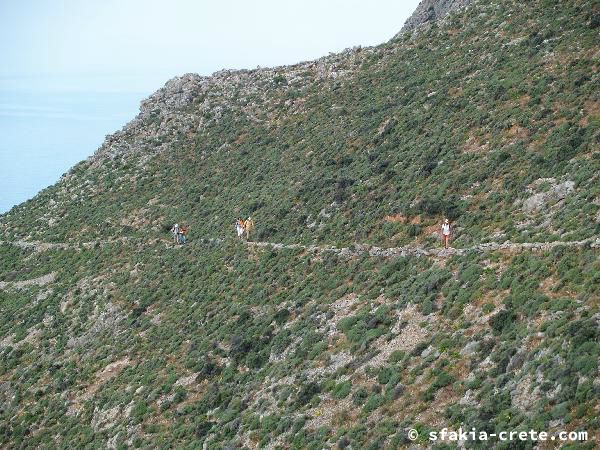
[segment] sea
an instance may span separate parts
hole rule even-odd
[[[91,92],[83,90],[72,92],[63,92],[52,90],[46,92],[38,90],[29,92],[22,89],[16,91],[0,90],[0,214],[7,212],[14,206],[33,197],[41,190],[53,184],[75,164],[93,154],[107,135],[120,129],[138,113],[140,101],[149,93],[135,92]]]

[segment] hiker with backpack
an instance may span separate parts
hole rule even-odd
[[[242,238],[242,237],[244,233],[245,226],[244,222],[242,218],[238,218],[236,221],[235,225],[236,231],[238,238]]]
[[[186,235],[188,230],[186,227],[182,226],[180,228],[180,238],[179,240],[182,245],[186,243]]]
[[[246,235],[246,240],[249,241],[250,239],[250,234],[254,229],[254,222],[251,217],[247,217],[249,218],[244,222],[244,228]]]
[[[170,231],[174,236],[174,242],[175,244],[179,244],[180,242],[180,235],[181,229],[178,223],[176,223],[172,228]]]
[[[254,229],[254,223],[251,217],[247,217],[249,218],[245,221],[241,218],[236,219],[235,226],[236,231],[238,238],[243,239],[245,234],[246,241],[250,241],[250,234]]]
[[[441,227],[442,243],[443,244],[445,249],[448,249],[449,241],[451,234],[451,228],[449,222],[450,221],[446,218],[443,222]]]

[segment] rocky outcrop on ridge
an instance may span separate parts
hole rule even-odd
[[[226,112],[257,123],[268,122],[281,115],[282,107],[286,115],[301,114],[304,110],[304,94],[308,88],[327,81],[342,80],[355,71],[367,56],[374,52],[374,48],[355,47],[311,61],[303,62],[294,65],[248,70],[220,70],[207,77],[191,73],[169,80],[163,87],[141,102],[140,114],[120,130],[106,137],[105,142],[90,159],[94,167],[101,166],[105,161],[133,154],[142,154],[146,158],[165,150],[177,141],[189,138],[221,120]],[[287,91],[295,91],[294,98],[281,101]]]
[[[467,6],[472,3],[472,0],[422,0],[415,11],[405,23],[400,33],[411,32],[419,28],[425,24],[429,24],[441,19],[456,10]]]

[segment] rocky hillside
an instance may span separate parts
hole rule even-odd
[[[586,431],[589,439],[578,442],[467,442],[465,448],[580,448],[595,448],[600,426],[600,310],[600,164],[599,5],[594,1],[424,1],[396,38],[373,48],[357,48],[293,66],[219,72],[207,77],[189,74],[173,79],[142,103],[139,115],[54,185],[0,217],[0,447],[11,448],[440,448],[457,448],[456,442],[429,442],[428,432],[461,426],[489,432],[532,430],[549,432]],[[240,215],[253,217],[257,227],[252,243],[233,239],[233,220]],[[438,230],[443,215],[453,220],[452,249],[440,250]],[[174,221],[191,227],[187,245],[173,246],[168,231]]]
[[[401,33],[412,32],[426,25],[431,25],[441,20],[449,14],[461,8],[468,6],[473,0],[423,0],[420,3],[414,13],[411,15],[402,28]]]

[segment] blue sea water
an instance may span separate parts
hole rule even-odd
[[[0,214],[6,212],[12,207],[32,197],[42,189],[55,183],[61,175],[78,162],[93,154],[103,141],[106,135],[118,130],[137,114],[140,102],[146,95],[140,93],[72,92],[13,92],[0,90]]]

